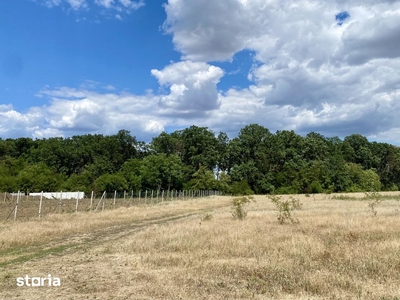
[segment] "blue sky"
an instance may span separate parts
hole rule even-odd
[[[345,136],[354,133],[360,133],[373,140],[400,144],[400,119],[397,115],[400,104],[400,1],[385,0],[378,2],[370,0],[359,1],[255,0],[198,1],[184,0],[15,0],[0,2],[0,138],[27,136],[37,138],[92,133],[114,134],[120,129],[126,129],[139,138],[147,141],[164,130],[168,132],[194,125],[209,127],[216,132],[225,131],[232,137],[246,124],[259,123],[272,131],[288,129],[304,134],[314,130],[328,136]]]
[[[179,60],[179,53],[174,51],[171,36],[161,33],[160,28],[165,18],[165,12],[162,6],[163,1],[152,1],[136,11],[128,12],[109,11],[98,5],[90,5],[87,9],[73,10],[67,3],[49,8],[42,5],[40,1],[14,0],[16,1],[2,1],[0,5],[1,39],[6,47],[1,48],[0,56],[3,60],[3,71],[1,75],[1,99],[10,101],[16,109],[23,110],[32,105],[46,104],[46,99],[36,98],[35,94],[45,86],[57,87],[62,86],[78,87],[88,81],[94,81],[139,94],[144,93],[146,89],[157,88],[157,83],[150,73],[151,68],[162,68],[172,60]],[[115,18],[119,15],[122,20]]]

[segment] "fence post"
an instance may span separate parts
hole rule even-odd
[[[18,207],[20,195],[20,191],[18,191],[17,199],[15,208],[14,213],[14,221],[16,221]]]
[[[162,203],[164,200],[164,189],[162,192]]]
[[[79,212],[78,211],[79,197],[79,192],[78,190],[78,195],[76,201],[76,206],[75,213]]]
[[[152,189],[151,198],[151,204],[153,204],[153,193],[154,191]]]
[[[62,199],[62,190],[60,194],[60,198],[59,201],[60,199],[59,204],[59,213],[61,213]]]
[[[141,197],[141,191],[140,189],[139,194],[138,205],[140,205]]]
[[[39,220],[41,217],[42,206],[43,194],[43,190],[41,193],[39,207]]]
[[[158,203],[159,197],[159,189],[157,190],[156,203]]]
[[[115,190],[113,202],[113,207],[115,208],[116,199],[117,191]]]
[[[90,206],[90,210],[92,210],[93,202],[94,191],[92,191],[91,194]]]
[[[99,206],[102,201],[104,196],[105,196],[106,192],[105,190],[103,193],[103,194],[100,199],[96,207],[95,212],[96,212]],[[104,200],[103,202],[103,208],[104,206]]]

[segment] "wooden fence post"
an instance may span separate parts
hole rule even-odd
[[[116,199],[117,191],[115,190],[113,202],[113,207],[115,208]]]
[[[152,189],[151,198],[151,204],[153,204],[153,193],[154,191]]]
[[[76,204],[75,213],[79,212],[78,211],[79,197],[79,192],[78,190],[78,195],[76,200]]]
[[[39,205],[39,220],[41,218],[42,206],[43,194],[43,190],[41,193]]]
[[[96,207],[95,212],[96,212],[101,202],[103,201],[103,209],[104,207],[104,202],[103,197],[105,197],[106,193],[106,191],[104,191],[103,194],[100,199]]]
[[[92,191],[91,194],[90,206],[90,210],[92,210],[93,202],[94,191]]]
[[[59,213],[61,213],[62,199],[62,190],[60,194],[59,205]]]
[[[162,192],[162,203],[164,200],[164,189]]]
[[[14,213],[14,221],[16,221],[18,207],[20,196],[20,191],[18,191],[17,199],[15,208]]]

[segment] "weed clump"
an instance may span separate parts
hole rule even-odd
[[[246,218],[247,217],[247,213],[244,208],[244,205],[248,204],[253,201],[255,202],[254,197],[250,196],[242,196],[244,197],[239,197],[235,198],[232,200],[233,210],[232,215],[234,219],[242,220]]]
[[[302,203],[300,203],[299,199],[294,198],[291,196],[288,200],[284,200],[279,196],[278,196],[271,195],[267,196],[276,206],[278,213],[277,218],[279,223],[283,225],[286,221],[290,221],[293,225],[293,223],[299,223],[298,219],[292,216],[292,211],[294,210],[298,210],[302,208]]]
[[[369,206],[370,210],[374,217],[375,215],[376,217],[377,213],[376,207],[379,206],[377,205],[383,201],[383,196],[376,192],[366,192],[364,198],[367,199],[371,200],[368,204],[368,208]]]
[[[201,221],[210,221],[213,217],[214,216],[210,213],[206,213],[206,214],[202,216]]]
[[[376,216],[377,214],[376,206],[383,201],[381,200],[383,199],[377,199],[373,200],[368,203],[368,208],[369,206],[371,213],[372,211],[373,216]]]

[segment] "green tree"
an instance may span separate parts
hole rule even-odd
[[[136,158],[132,158],[124,163],[121,169],[121,172],[126,180],[127,181],[129,190],[134,190],[136,191],[141,189],[142,181],[141,175],[141,171],[142,161]]]
[[[182,144],[181,153],[182,162],[189,167],[188,169],[187,178],[190,178],[192,174],[196,172],[200,165],[204,166],[208,170],[212,171],[216,167],[218,159],[218,142],[212,131],[205,127],[192,126],[179,132],[179,137]]]
[[[181,161],[179,157],[175,155],[158,154],[148,156],[143,159],[140,171],[143,186],[147,189],[156,189],[158,190],[165,189],[169,190],[174,188],[175,189],[181,188],[183,183],[184,166]]]
[[[97,192],[105,191],[109,192],[118,191],[123,191],[128,189],[128,184],[126,180],[122,174],[120,173],[116,173],[114,174],[104,174],[97,178],[95,182],[95,187]]]
[[[39,192],[43,191],[48,192],[53,192],[58,191],[64,179],[62,175],[54,173],[48,166],[43,163],[37,163],[39,164],[30,165],[24,168],[18,175],[16,179],[17,181],[17,186],[19,190],[29,192]]]
[[[347,191],[354,192],[377,191],[381,191],[381,183],[378,175],[372,170],[363,170],[362,166],[354,163],[349,163],[347,166],[350,178],[352,182],[352,186]]]
[[[218,181],[216,180],[213,172],[209,170],[207,170],[204,166],[200,166],[198,170],[192,175],[192,178],[188,183],[186,187],[187,189],[202,190],[212,190],[217,189],[218,185]]]
[[[158,136],[154,138],[153,138],[150,146],[152,150],[159,154],[162,153],[169,155],[175,154],[178,155],[181,153],[181,142],[177,133],[169,134],[165,132],[163,132]]]
[[[90,194],[93,189],[93,178],[90,174],[89,172],[85,171],[80,174],[72,174],[61,186],[61,190],[65,191],[69,191],[73,192],[78,191],[82,191],[86,193],[86,194]]]

